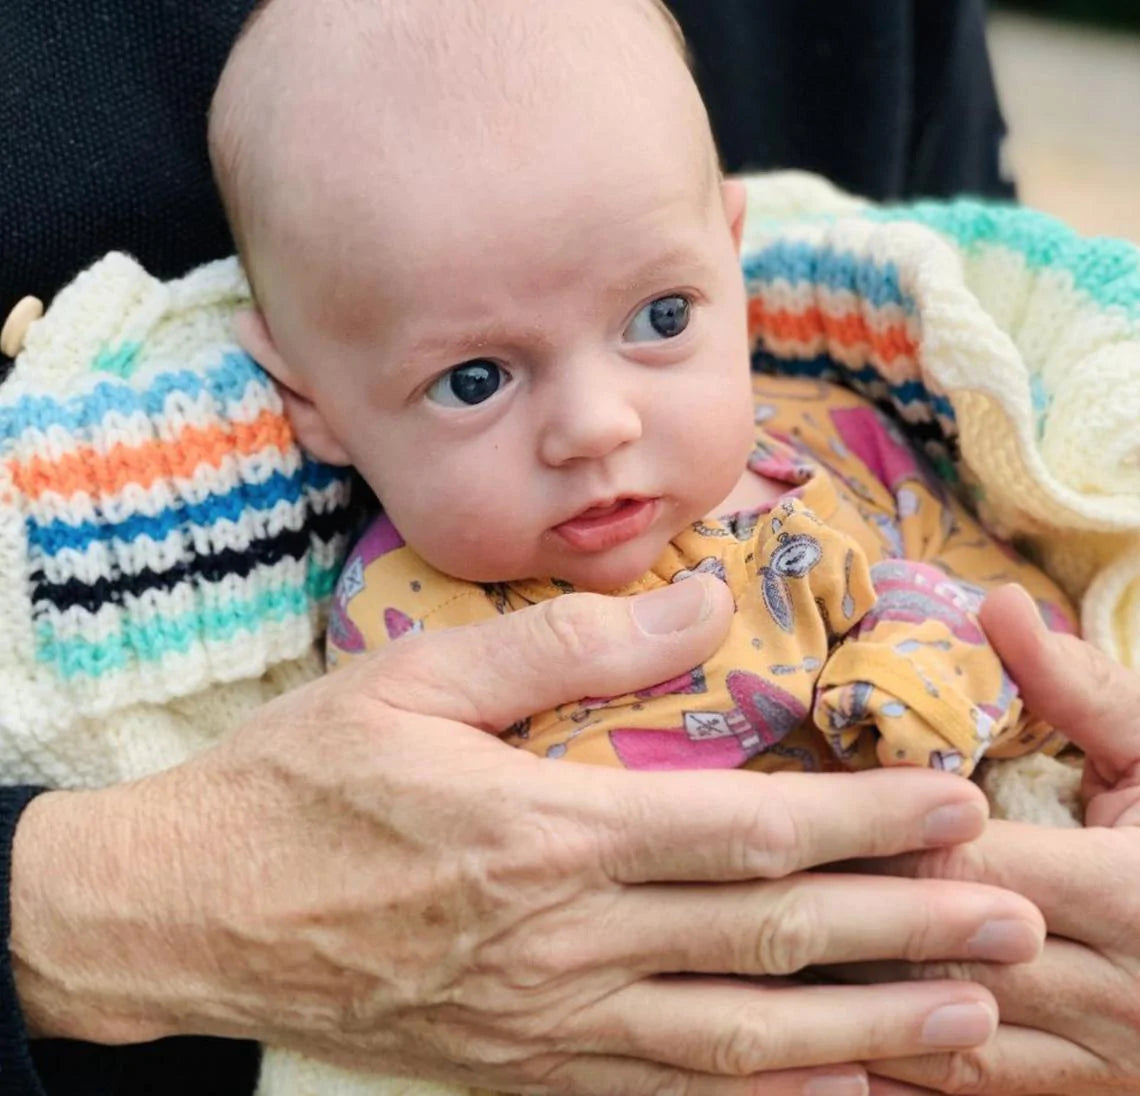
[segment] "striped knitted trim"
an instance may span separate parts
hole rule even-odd
[[[276,535],[251,539],[244,549],[206,548],[165,568],[143,565],[112,576],[85,580],[75,577],[82,565],[73,555],[67,559],[66,575],[58,573],[65,568],[44,568],[31,574],[34,591],[33,602],[38,608],[50,605],[61,611],[76,607],[93,612],[106,603],[121,603],[129,597],[138,598],[155,591],[168,592],[183,582],[203,583],[218,582],[228,578],[248,580],[258,567],[275,564],[283,560],[303,561],[316,540],[332,543],[347,531],[343,512],[309,515],[302,528],[283,530]],[[327,592],[311,591],[312,596],[323,597]]]
[[[231,349],[203,368],[136,373],[126,380],[90,373],[75,380],[64,397],[25,394],[0,407],[3,462],[23,515],[36,662],[88,698],[80,706],[109,710],[120,690],[158,700],[210,683],[263,672],[265,665],[300,654],[313,639],[343,556],[350,521],[348,474],[309,460],[297,448],[273,383],[246,355]]]
[[[156,598],[150,603],[155,612],[146,615],[138,611],[146,606],[128,598],[126,606],[135,611],[106,620],[97,612],[85,614],[83,621],[76,618],[75,611],[46,614],[37,618],[35,629],[38,659],[51,663],[66,682],[79,677],[97,678],[109,673],[122,672],[139,663],[160,664],[174,655],[184,655],[195,647],[247,642],[249,636],[292,620],[311,622],[315,602],[329,598],[339,573],[339,555],[332,567],[305,566],[294,580],[236,597],[232,596],[233,576],[227,576],[217,583],[199,583],[193,605],[182,612]],[[216,680],[225,680],[231,676],[223,672]]]
[[[1085,238],[1051,216],[1025,208],[960,199],[951,203],[923,202],[895,207],[867,208],[859,214],[871,221],[919,223],[949,237],[967,252],[1000,248],[1016,254],[1033,270],[1051,269],[1068,275],[1076,292],[1086,295],[1101,308],[1120,308],[1132,319],[1140,318],[1140,249],[1130,242],[1105,237]]]
[[[185,503],[180,512],[168,507],[157,508],[152,512],[129,513],[119,521],[86,520],[74,523],[61,518],[29,518],[27,531],[30,548],[48,557],[66,551],[82,552],[93,544],[114,543],[120,546],[143,540],[159,543],[181,530],[186,523],[205,528],[225,522],[238,523],[252,512],[261,513],[271,512],[283,501],[297,500],[307,492],[321,491],[340,483],[340,477],[329,467],[313,462],[306,462],[290,475],[275,469],[263,483],[247,482],[237,487]],[[318,539],[329,539],[331,528],[327,532],[317,531]],[[335,507],[335,500],[329,500],[329,507]]]
[[[762,371],[814,377],[844,383],[875,401],[891,406],[912,427],[911,434],[920,441],[945,477],[955,479],[957,425],[952,404],[944,394],[931,390],[923,380],[918,356],[922,333],[918,305],[901,287],[897,264],[797,239],[779,239],[744,258],[743,267],[748,295],[748,320],[754,367]]]
[[[923,365],[923,312],[904,287],[908,282],[895,261],[883,258],[881,242],[873,253],[832,246],[825,240],[840,217],[826,213],[789,222],[768,220],[768,237],[755,232],[759,247],[742,262],[749,295],[749,331],[756,368],[836,380],[894,409],[928,450],[957,460],[959,431],[953,401]],[[960,252],[982,307],[993,312],[993,321],[1015,341],[1028,391],[1036,438],[1045,450],[1072,443],[1051,427],[1055,399],[1070,386],[1074,364],[1108,346],[1137,344],[1140,331],[1140,249],[1124,241],[1081,238],[1060,222],[1029,209],[965,201],[858,210],[850,219],[883,224],[914,224],[940,232]],[[1011,390],[1000,397],[1012,408],[1019,396]],[[1135,393],[1124,391],[1113,398],[1135,401]],[[1132,460],[1140,458],[1140,436]]]

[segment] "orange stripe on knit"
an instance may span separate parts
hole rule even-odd
[[[917,348],[903,325],[894,324],[879,328],[872,328],[859,313],[827,314],[816,306],[799,312],[786,309],[768,309],[761,297],[749,300],[748,313],[749,332],[751,339],[767,334],[776,340],[809,343],[821,339],[846,349],[867,345],[879,360],[889,364],[899,357],[915,357]]]
[[[116,493],[132,483],[146,489],[163,478],[190,478],[203,464],[218,468],[227,457],[248,455],[270,448],[283,452],[293,445],[293,436],[287,420],[279,413],[264,410],[252,421],[209,427],[186,426],[171,440],[153,440],[137,445],[118,443],[102,454],[90,446],[83,446],[55,460],[35,456],[26,461],[9,461],[9,468],[14,485],[26,496],[34,499],[49,491],[68,496],[77,493],[105,496]]]

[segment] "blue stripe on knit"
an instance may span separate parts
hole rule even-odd
[[[1140,318],[1140,248],[1128,241],[1104,237],[1084,238],[1055,218],[1030,209],[966,199],[948,203],[928,202],[881,208],[869,208],[860,214],[877,223],[904,221],[920,223],[949,237],[969,253],[999,247],[1021,254],[1030,270],[1052,268],[1065,271],[1072,277],[1075,288],[1102,307],[1120,308],[1133,318]]]
[[[136,387],[124,381],[110,379],[97,383],[86,393],[61,400],[51,396],[20,396],[12,405],[0,405],[0,440],[10,439],[26,431],[60,427],[86,441],[86,434],[109,413],[132,415],[140,412],[150,418],[165,414],[169,399],[180,397],[196,398],[206,392],[221,409],[244,402],[251,387],[269,390],[273,382],[249,356],[239,351],[231,351],[224,354],[219,364],[201,371],[181,370],[162,373],[149,378],[145,388]]]
[[[207,528],[221,521],[239,521],[255,512],[268,511],[282,501],[296,503],[302,499],[306,490],[321,490],[342,477],[343,471],[307,460],[303,468],[288,476],[278,471],[261,483],[244,482],[224,493],[212,494],[199,503],[182,501],[153,515],[136,513],[120,522],[83,522],[74,524],[58,519],[43,523],[29,516],[26,526],[29,544],[33,549],[51,556],[68,549],[83,551],[93,543],[119,542],[126,544],[145,536],[156,542],[163,540],[173,532],[191,526]]]
[[[318,601],[330,595],[339,573],[339,565],[332,570],[312,565],[304,586],[288,586],[262,592],[251,598],[228,600],[223,604],[176,616],[161,616],[144,621],[127,620],[121,630],[102,641],[79,638],[58,639],[50,618],[41,618],[35,625],[36,658],[39,662],[52,664],[65,681],[81,677],[96,677],[123,671],[132,665],[154,663],[171,654],[185,654],[195,643],[215,643],[231,641],[242,635],[256,634],[266,626],[310,613]]]
[[[877,308],[887,305],[899,306],[909,316],[917,311],[915,300],[901,289],[897,267],[893,262],[879,263],[848,251],[837,251],[831,248],[797,240],[778,240],[742,257],[742,269],[752,291],[757,284],[786,280],[793,285],[809,284],[823,286],[835,291],[850,291]]]
[[[804,359],[780,357],[765,349],[753,353],[753,367],[784,375],[839,380],[853,383],[865,390],[873,390],[889,396],[905,415],[905,409],[918,405],[929,407],[938,417],[952,423],[956,420],[953,406],[945,396],[933,394],[920,381],[914,380],[893,384],[886,379],[871,365],[854,368],[825,355]]]

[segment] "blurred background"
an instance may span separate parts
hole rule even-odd
[[[1059,216],[1084,233],[1122,236],[1140,244],[1140,0],[1014,0],[991,4],[988,25],[989,44],[1000,102],[1010,133],[1006,151],[1024,203]]]
[[[1014,180],[1022,202],[1058,216],[1084,235],[1116,235],[1140,243],[1140,0],[665,0],[684,30],[726,169],[731,172],[789,167],[821,173],[851,192],[885,202],[966,194],[993,199],[1012,198]]]

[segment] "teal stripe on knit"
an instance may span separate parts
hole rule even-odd
[[[137,360],[141,348],[141,343],[133,341],[121,344],[112,348],[106,345],[101,348],[94,359],[92,366],[93,371],[109,373],[117,377],[125,379],[130,377],[134,373]]]
[[[123,671],[136,663],[154,663],[171,654],[184,654],[196,643],[228,642],[240,635],[250,635],[270,624],[308,614],[314,607],[314,598],[322,598],[335,587],[338,569],[326,569],[313,566],[303,586],[286,587],[264,592],[251,599],[229,601],[221,605],[172,617],[160,617],[144,622],[126,620],[122,628],[105,640],[97,641],[81,638],[59,639],[51,619],[41,619],[36,626],[36,656],[38,661],[52,665],[63,678],[69,681],[79,677],[96,678]]]
[[[1073,279],[1074,286],[1101,307],[1122,308],[1130,318],[1140,318],[1140,248],[1128,241],[1104,237],[1084,238],[1050,215],[1019,207],[961,200],[949,203],[921,202],[915,204],[866,209],[862,215],[875,222],[917,222],[948,236],[968,252],[1001,246],[1020,254],[1031,269],[1055,268],[1067,272]]]

